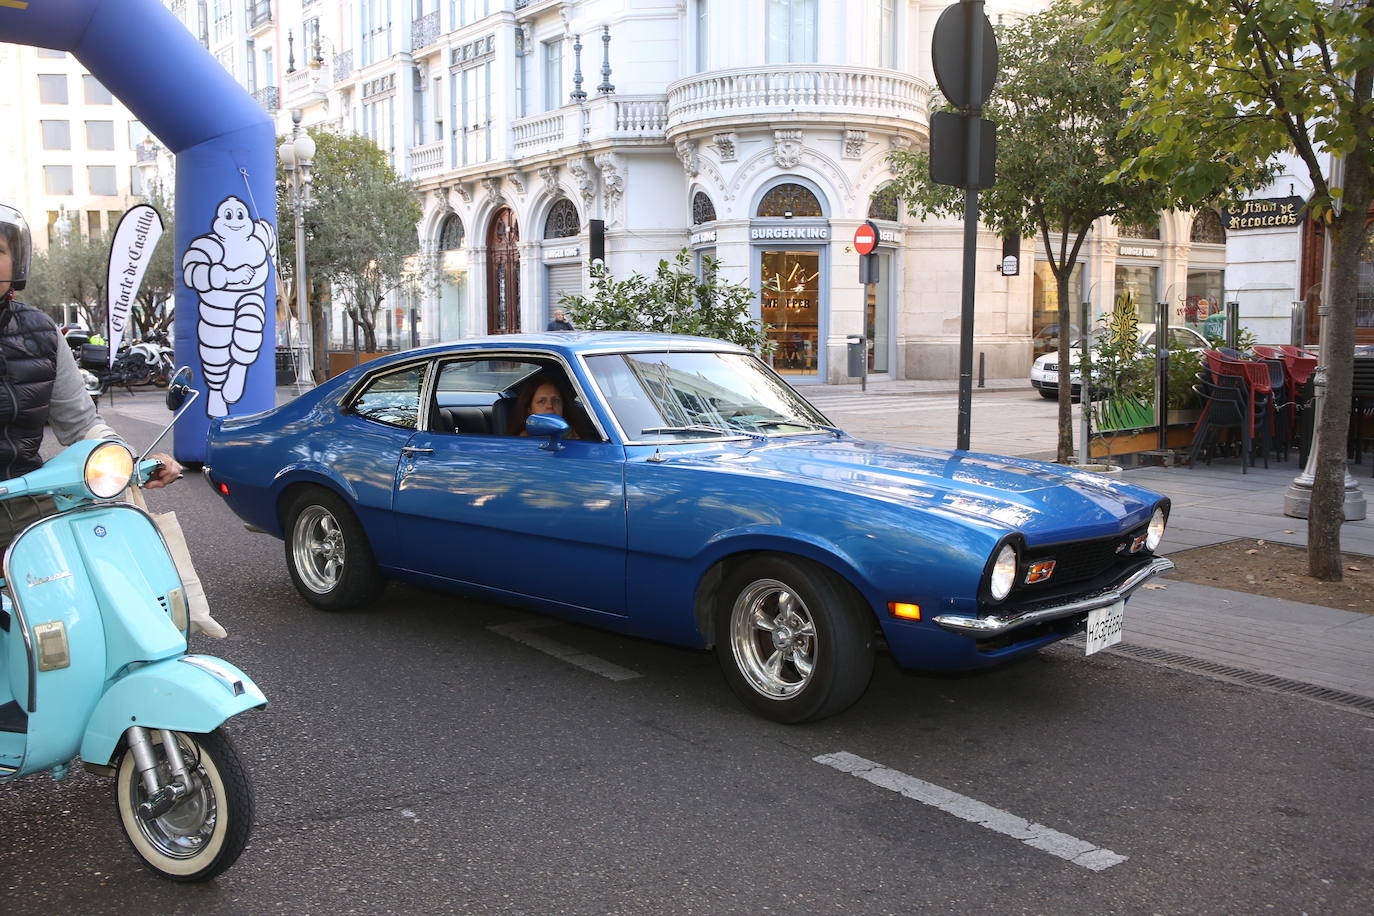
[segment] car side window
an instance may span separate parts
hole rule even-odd
[[[388,425],[406,429],[416,429],[419,414],[420,398],[429,364],[418,364],[377,376],[367,386],[354,402],[352,408],[353,412],[364,418]]]

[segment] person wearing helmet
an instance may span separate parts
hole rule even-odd
[[[15,300],[15,293],[24,289],[31,262],[32,246],[29,228],[19,210],[0,202],[0,481],[33,471],[43,464],[39,451],[45,426],[50,426],[59,442],[65,446],[84,438],[118,438],[116,433],[101,420],[82,382],[70,348],[66,345],[52,320],[45,313]],[[31,521],[56,509],[49,500],[20,499],[0,502],[0,548]],[[181,476],[181,467],[167,454],[152,456],[164,465],[146,485],[150,489],[164,486]]]

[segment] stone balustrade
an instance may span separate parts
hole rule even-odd
[[[445,142],[441,140],[411,148],[409,152],[409,178],[421,178],[444,170],[444,162]]]

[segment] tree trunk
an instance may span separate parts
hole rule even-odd
[[[1059,383],[1058,400],[1056,461],[1061,464],[1069,463],[1073,454],[1071,372],[1071,305],[1069,301],[1069,279],[1073,268],[1070,263],[1062,270],[1054,270],[1058,295],[1058,373]],[[1087,379],[1082,379],[1080,401],[1088,394]],[[1083,443],[1083,455],[1087,455],[1087,443]]]
[[[1351,420],[1355,311],[1358,290],[1360,254],[1366,238],[1366,221],[1374,190],[1374,149],[1367,144],[1357,144],[1345,161],[1345,175],[1341,214],[1330,224],[1329,285],[1323,301],[1327,311],[1320,352],[1326,371],[1326,387],[1320,415],[1317,463],[1308,517],[1308,552],[1309,574],[1322,581],[1342,580],[1340,536],[1344,515],[1347,437]],[[1365,99],[1369,98],[1370,67],[1361,74]]]
[[[306,292],[310,302],[309,318],[311,327],[312,356],[311,361],[315,384],[319,384],[328,379],[328,342],[326,336],[326,328],[323,299],[324,287],[313,281],[308,281],[309,288]]]

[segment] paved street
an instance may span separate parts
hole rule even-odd
[[[521,611],[408,587],[390,587],[376,607],[346,615],[313,611],[290,588],[279,541],[247,532],[198,478],[190,475],[153,505],[175,509],[195,538],[197,563],[228,640],[195,639],[195,650],[223,655],[254,675],[273,703],[231,726],[257,786],[257,832],[235,869],[208,886],[174,887],[139,870],[117,831],[109,783],[80,772],[58,785],[44,778],[0,789],[0,911],[7,913],[814,913],[1364,913],[1374,891],[1374,814],[1364,800],[1374,787],[1374,718],[1361,709],[1110,651],[1084,658],[1081,647],[1066,643],[1002,670],[962,677],[910,675],[882,658],[868,694],[846,714],[804,728],[775,725],[750,715],[734,700],[711,656],[562,624]],[[885,424],[891,439],[953,444],[953,397],[928,393],[872,392],[854,404],[852,392],[827,390],[812,395],[832,419],[859,433],[865,423]],[[1054,411],[1033,392],[1004,389],[976,395],[972,437],[1014,436],[1033,410]],[[1219,475],[1171,468],[1183,504],[1249,500],[1260,519],[1267,503]],[[147,438],[160,411],[152,396],[120,397],[106,414],[135,444]],[[1204,629],[1212,595],[1179,596],[1174,585],[1147,595],[1164,613],[1187,613]],[[1178,509],[1181,530],[1200,530]]]

